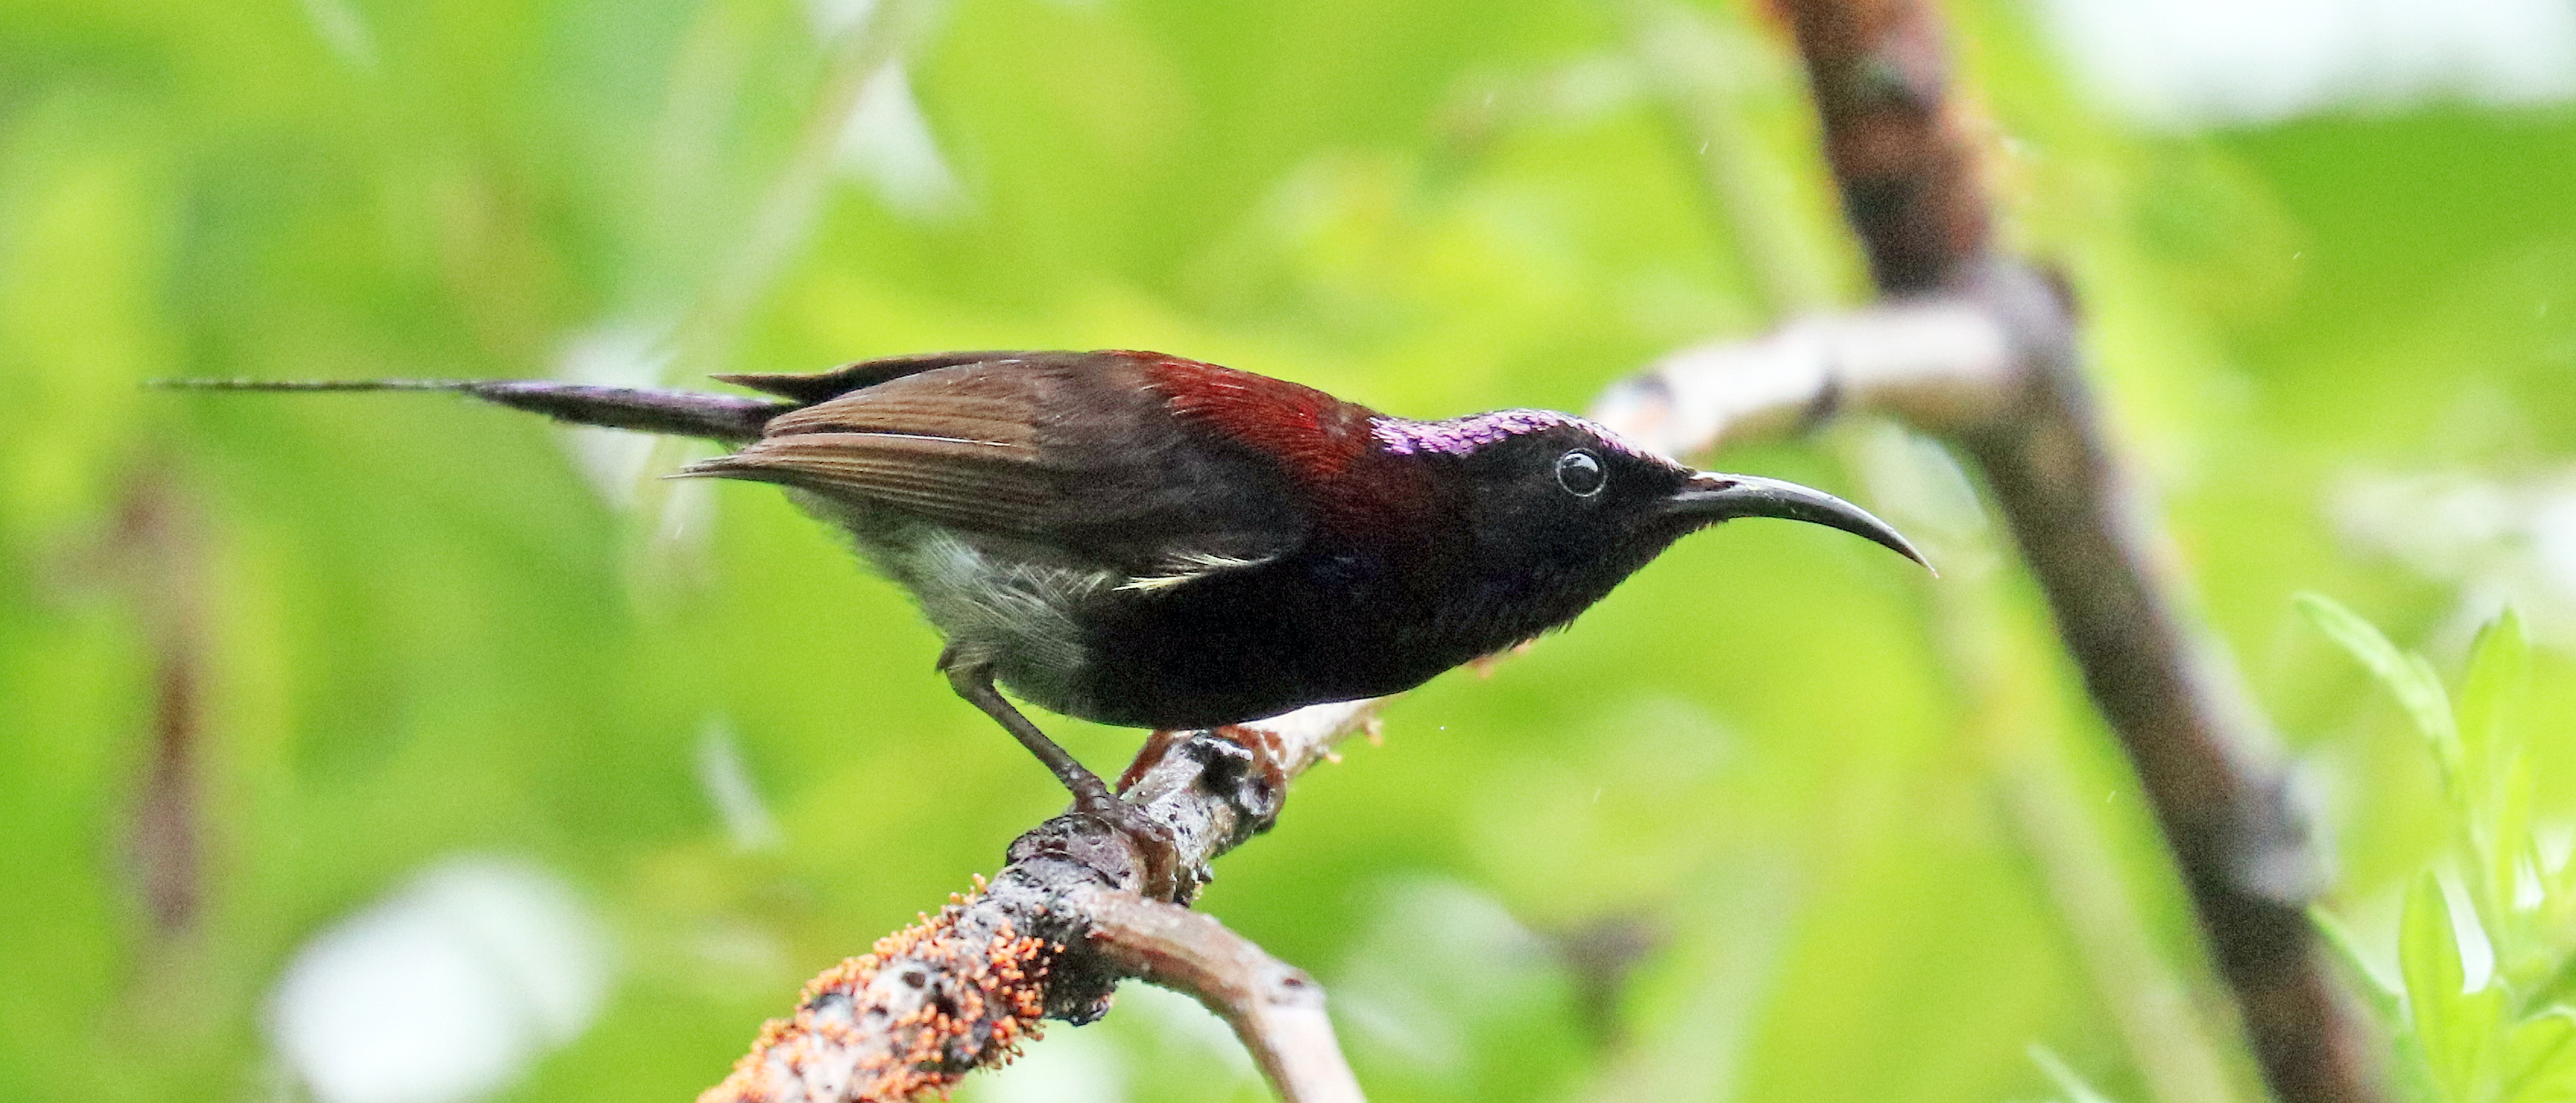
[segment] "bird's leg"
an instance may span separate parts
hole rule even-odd
[[[942,667],[957,693],[996,721],[1034,755],[1071,791],[1078,810],[1123,828],[1131,827],[1130,808],[1116,797],[1101,778],[1060,747],[1004,697],[994,685],[990,664],[971,662],[951,664],[943,660]]]
[[[943,655],[941,665],[957,693],[999,723],[1055,774],[1073,795],[1075,811],[1117,831],[1132,843],[1141,859],[1142,892],[1157,900],[1183,900],[1206,876],[1182,876],[1179,853],[1169,830],[1138,808],[1119,799],[1100,778],[1065,751],[997,691],[989,663],[956,660],[952,653]]]

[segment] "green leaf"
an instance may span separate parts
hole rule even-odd
[[[2465,974],[2450,910],[2437,878],[2429,871],[2420,876],[2406,902],[2400,928],[2399,951],[2411,1022],[2434,1077],[2447,1099],[2464,1102],[2477,1098],[2476,1090],[2502,1011],[2501,991],[2491,987],[2474,994],[2465,992]]]
[[[2565,1010],[2552,1006],[2567,1002],[2571,994],[2576,994],[2576,956],[2569,956],[2557,962],[2546,976],[2528,986],[2520,1006],[2524,1014],[2536,1014],[2551,1010]]]
[[[2519,905],[2521,871],[2527,864],[2536,878],[2540,871],[2530,827],[2535,787],[2528,758],[2517,749],[2504,764],[2495,786],[2497,791],[2480,844],[2482,863],[2489,885],[2488,898],[2496,914],[2484,925],[2495,944],[2499,969],[2513,966],[2508,978],[2521,982],[2531,910]]]
[[[2421,658],[2401,651],[2368,621],[2324,595],[2306,591],[2294,596],[2294,604],[2322,631],[2370,670],[2403,706],[2421,734],[2433,745],[2445,782],[2455,799],[2466,800],[2462,785],[2462,752],[2455,718],[2439,678]]]
[[[2473,646],[2457,709],[2457,725],[2466,747],[2485,746],[2506,750],[2514,717],[2528,684],[2529,648],[2526,632],[2517,614],[2508,608],[2481,630]]]
[[[2093,1087],[2065,1062],[2046,1046],[2033,1042],[2027,1048],[2028,1057],[2065,1093],[2068,1103],[2113,1103],[2111,1098]]]
[[[2528,685],[2529,647],[2521,621],[2509,608],[2481,631],[2473,647],[2457,704],[2456,723],[2478,829],[2474,844],[2489,887],[2487,895],[2499,912],[2510,909],[2516,894],[2517,872],[2528,836],[2532,783],[2516,717]]]
[[[2560,1009],[2518,1023],[2507,1038],[2504,1075],[2500,1097],[2506,1103],[2559,1103],[2576,1098],[2576,1015]]]

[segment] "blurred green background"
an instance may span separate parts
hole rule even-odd
[[[1151,347],[1288,377],[1417,417],[1526,404],[1580,409],[1602,385],[1666,353],[1865,297],[1782,37],[1754,9],[1641,0],[953,0],[9,1],[0,11],[0,1002],[0,1098],[368,1102],[686,1099],[716,1080],[808,976],[941,902],[1064,799],[1050,779],[929,673],[938,644],[895,593],[766,487],[659,482],[693,446],[621,440],[432,396],[187,396],[139,389],[151,377],[559,376],[640,384],[942,348]],[[1706,459],[1844,492],[1917,534],[1943,578],[1819,528],[1748,524],[1685,542],[1568,631],[1482,676],[1452,673],[1388,709],[1384,739],[1304,778],[1276,831],[1225,860],[1202,906],[1318,978],[1376,1100],[2026,1100],[2075,1092],[2058,1069],[2118,1100],[2256,1098],[2143,808],[1970,485],[1934,444],[1858,418],[1811,436]],[[2161,495],[2198,604],[2274,719],[2340,856],[2330,902],[2368,955],[2393,955],[2401,898],[2450,845],[2452,813],[2406,714],[2291,607],[2295,590],[2332,593],[2453,678],[2476,627],[2510,600],[2531,624],[2535,819],[2562,864],[2576,808],[2576,110],[2443,87],[2252,114],[2131,111],[2090,76],[2075,4],[1952,3],[1966,93],[1997,121],[1992,167],[2008,240],[2073,277],[2115,427]],[[1000,1103],[1263,1099],[1232,1040],[1186,1000],[1131,987],[1104,1024],[1054,1034],[962,1097]],[[1044,719],[1099,768],[1122,765],[1139,734]]]

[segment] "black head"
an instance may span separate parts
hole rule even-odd
[[[1854,505],[1819,491],[1779,480],[1698,471],[1637,448],[1592,422],[1552,411],[1513,410],[1429,423],[1383,417],[1372,426],[1381,449],[1431,466],[1459,542],[1451,561],[1474,578],[1473,593],[1456,595],[1478,615],[1508,622],[1521,637],[1566,622],[1685,534],[1738,517],[1779,517],[1820,524],[1854,533],[1923,563],[1921,555],[1894,529]]]

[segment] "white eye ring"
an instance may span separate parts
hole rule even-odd
[[[1561,455],[1555,463],[1555,475],[1562,488],[1579,497],[1589,497],[1600,493],[1607,481],[1600,460],[1588,450],[1575,449]]]

